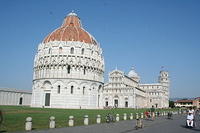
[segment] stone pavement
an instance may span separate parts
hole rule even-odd
[[[31,133],[193,133],[200,132],[200,124],[199,119],[198,117],[197,123],[197,127],[193,129],[189,129],[185,127],[186,117],[186,115],[174,115],[173,118],[173,120],[166,119],[166,115],[165,117],[160,117],[153,121],[149,120],[144,120],[144,127],[145,128],[136,130],[135,127],[135,120],[119,121],[121,122],[109,123],[97,124],[86,126],[82,126],[70,127],[53,129],[34,131],[28,132]]]

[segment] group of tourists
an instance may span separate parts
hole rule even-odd
[[[155,118],[155,109],[153,105],[151,109],[144,112],[145,118],[145,119],[149,119],[154,120]],[[159,116],[159,111],[158,114]]]

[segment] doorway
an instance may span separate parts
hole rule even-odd
[[[155,104],[156,108],[158,108],[158,104],[157,103]]]
[[[20,96],[19,105],[22,105],[23,101],[23,98],[21,97]]]
[[[125,107],[128,108],[128,101],[125,102]]]
[[[117,108],[118,106],[118,99],[115,99],[114,102],[114,107]]]
[[[50,106],[50,93],[46,93],[45,96],[45,106]]]

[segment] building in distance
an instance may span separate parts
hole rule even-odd
[[[20,90],[12,88],[0,88],[0,105],[17,105],[30,106],[32,93],[30,90]]]

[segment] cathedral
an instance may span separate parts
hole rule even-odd
[[[140,78],[133,68],[129,71],[128,75],[125,75],[125,73],[117,69],[109,73],[109,82],[104,85],[103,94],[103,100],[104,104],[103,107],[110,108],[108,107],[129,108],[150,108],[153,106],[156,108],[165,108],[169,107],[169,81],[168,72],[163,70],[161,71],[160,72],[158,83],[146,84],[141,84],[140,82]]]
[[[83,28],[80,18],[74,12],[70,12],[64,20],[61,26],[56,29],[44,38],[44,39],[38,46],[37,52],[34,59],[34,68],[32,92],[31,107],[60,108],[90,109],[100,109],[112,107],[121,108],[149,108],[153,106],[157,108],[164,108],[168,107],[169,93],[169,77],[167,71],[161,71],[158,82],[153,84],[140,84],[140,78],[133,68],[127,75],[123,72],[119,70],[114,70],[109,73],[109,79],[108,83],[104,83],[104,60],[102,50],[100,45],[92,35]]]

